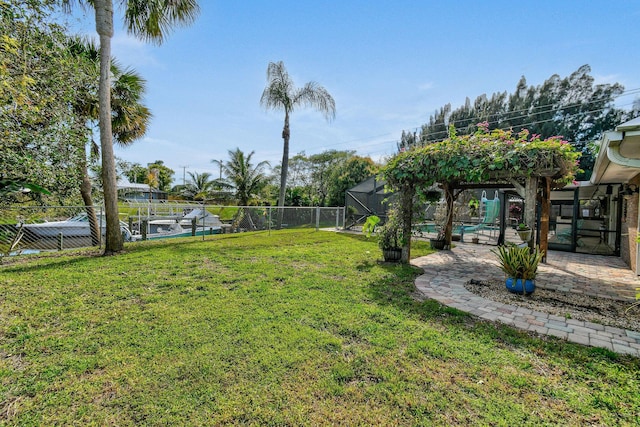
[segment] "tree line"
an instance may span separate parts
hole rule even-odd
[[[185,172],[184,183],[172,186],[174,171],[166,166],[162,160],[156,160],[145,167],[139,164],[122,161],[118,162],[118,172],[132,183],[145,183],[151,187],[168,193],[169,197],[174,200],[206,201],[215,204],[262,205],[275,205],[279,202],[281,165],[273,167],[266,161],[258,161],[254,159],[255,152],[246,153],[238,148],[228,151],[228,160],[210,160],[217,172]],[[379,166],[369,157],[358,156],[354,151],[327,150],[321,153],[310,155],[299,153],[289,159],[289,170],[285,198],[285,206],[342,206],[345,202],[345,193],[350,188],[378,172]]]
[[[610,84],[596,84],[589,65],[583,65],[568,76],[563,78],[555,74],[537,86],[527,84],[527,79],[523,75],[512,93],[498,92],[489,97],[485,94],[478,96],[473,102],[467,97],[465,104],[455,109],[450,104],[446,104],[431,115],[429,121],[414,131],[403,131],[397,148],[401,151],[410,147],[445,140],[449,135],[449,126],[453,125],[460,136],[476,132],[478,123],[488,123],[489,129],[511,129],[515,132],[526,129],[544,139],[554,136],[562,136],[572,144],[581,154],[580,165],[584,172],[576,177],[581,180],[588,180],[592,170],[597,148],[593,143],[599,140],[604,132],[612,130],[619,124],[640,115],[640,101],[636,100],[631,109],[627,110],[615,106],[615,100],[625,92],[624,87],[618,83]]]

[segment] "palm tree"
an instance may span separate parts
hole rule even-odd
[[[106,219],[106,233],[105,256],[123,250],[123,241],[120,231],[117,198],[117,180],[114,154],[113,150],[112,113],[110,92],[111,88],[111,40],[113,36],[113,0],[62,0],[67,7],[74,1],[93,7],[95,14],[96,30],[100,38],[100,73],[99,96],[99,118],[100,142],[102,153],[102,174]],[[195,19],[199,10],[197,0],[149,0],[145,1],[133,0],[118,0],[124,8],[124,19],[128,32],[146,40],[162,44],[166,34],[174,25],[190,23]]]
[[[324,115],[328,122],[335,117],[335,101],[326,89],[315,82],[308,82],[301,88],[296,88],[292,80],[288,74],[282,61],[276,63],[270,62],[267,69],[267,85],[263,92],[260,103],[264,108],[279,111],[284,111],[285,115],[282,137],[284,142],[278,206],[284,206],[289,156],[289,139],[290,135],[289,118],[294,109],[303,106],[313,107]]]
[[[201,173],[193,172],[188,172],[190,179],[184,189],[184,194],[191,199],[200,200],[206,199],[211,193],[217,183],[216,181],[212,180],[212,174],[207,172]]]
[[[235,191],[235,195],[239,206],[248,206],[251,200],[256,198],[259,191],[268,183],[268,177],[264,172],[264,168],[270,166],[267,161],[263,161],[254,166],[251,162],[251,160],[255,152],[253,151],[246,156],[238,147],[236,150],[228,150],[230,160],[221,165],[226,181]],[[216,160],[212,160],[212,162],[220,165],[220,161]]]
[[[151,117],[149,109],[140,103],[145,91],[145,80],[133,70],[129,69],[122,70],[117,61],[112,59],[111,64],[112,84],[111,97],[113,137],[116,143],[125,146],[129,145],[144,135]],[[87,127],[87,134],[91,135],[91,123],[99,119],[99,103],[96,91],[98,79],[99,54],[98,49],[91,41],[75,38],[71,40],[70,50],[75,57],[81,60],[89,77],[88,85],[77,95],[74,110],[81,119],[83,126]],[[100,238],[100,234],[91,194],[92,187],[88,172],[86,146],[82,146],[82,160],[81,168],[82,178],[80,191],[88,216],[91,232],[92,244],[97,245]],[[100,147],[90,138],[90,150],[93,156],[99,155]]]

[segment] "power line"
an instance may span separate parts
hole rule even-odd
[[[546,114],[557,110],[559,108],[552,104],[546,104],[517,110],[507,111],[508,114],[519,113],[528,113],[518,116],[508,118],[512,120],[529,117],[530,114]],[[603,98],[598,98],[585,103],[575,103],[562,106],[562,109],[568,109],[585,105],[589,105],[594,103],[608,100],[609,97],[601,97]],[[623,91],[618,95],[611,97],[612,101],[623,96],[627,96],[635,94],[640,94],[640,88]],[[537,111],[530,111],[530,108],[536,109],[539,108],[545,108],[545,110]],[[455,125],[463,121],[472,120],[474,119],[463,119],[460,121],[452,123]],[[413,128],[417,130],[418,126]],[[489,122],[493,124],[497,122]],[[629,105],[628,103],[623,105]],[[547,107],[551,108],[546,109]]]
[[[619,94],[611,97],[604,97],[595,99],[585,103],[578,103],[568,104],[559,108],[552,104],[548,104],[531,107],[535,109],[540,108],[546,108],[545,110],[537,111],[530,113],[537,115],[542,115],[582,106],[589,105],[599,102],[611,99],[612,101],[621,97],[640,94],[640,88],[625,90]],[[337,146],[359,141],[367,140],[394,134],[390,132],[388,133],[348,140],[330,144],[324,144],[320,147],[311,147],[312,150],[322,148]],[[373,144],[361,145],[352,148],[356,150],[392,143],[397,145],[399,139],[381,141]],[[557,118],[552,118],[534,121],[528,121],[519,125],[519,127],[524,127],[553,121]],[[438,142],[448,137],[448,129],[442,131],[432,132],[430,136],[442,135],[442,138],[431,139],[430,142]],[[514,120],[528,118],[530,114],[523,114],[521,115],[488,122],[490,125],[499,123],[500,120]],[[592,110],[579,112],[570,114],[564,117],[571,117],[599,112],[606,108],[599,108]],[[473,118],[469,119],[463,119],[453,122],[448,122],[446,126],[453,124],[454,126],[476,119]],[[517,110],[513,110],[505,113],[509,114],[529,112],[529,108]],[[415,133],[421,129],[423,125],[413,127]],[[623,104],[619,106],[622,107],[633,105],[633,102]],[[511,125],[506,127],[496,129],[507,130],[513,127]],[[371,153],[379,153],[387,150],[378,150]]]
[[[532,121],[528,121],[517,126],[521,127],[526,127],[531,125],[538,124],[554,121],[558,119],[556,117],[552,117],[552,118],[540,120]],[[599,108],[592,110],[573,113],[563,117],[571,117],[599,112],[604,109]],[[448,130],[443,130],[430,133],[430,136],[440,135],[444,135],[444,140],[448,135]],[[503,130],[508,130],[514,126],[510,125],[502,128],[496,128]],[[538,114],[544,114],[551,113],[557,110],[548,110],[543,113],[535,113]],[[486,123],[491,124],[496,124],[500,122],[500,120],[496,120]],[[441,138],[437,138],[429,141],[436,142]],[[632,105],[632,103],[622,104],[622,106]],[[501,120],[513,120],[513,118],[507,118]],[[525,118],[529,116],[520,116],[520,118]],[[474,120],[472,119],[465,119],[465,121]],[[455,127],[455,123],[461,123],[459,122],[453,122]]]

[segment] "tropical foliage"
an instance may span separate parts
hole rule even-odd
[[[223,182],[228,187],[233,189],[237,202],[239,206],[247,206],[259,198],[259,193],[264,188],[268,181],[268,177],[264,169],[270,165],[265,160],[254,165],[252,159],[255,152],[253,151],[247,155],[238,148],[234,150],[229,150],[229,160],[222,164],[222,171],[225,178]],[[219,160],[213,160],[214,163],[219,163]]]
[[[111,93],[112,121],[113,141],[122,146],[128,146],[144,135],[151,117],[150,111],[141,101],[145,91],[145,80],[138,74],[132,70],[122,68],[113,58],[111,62],[112,88]],[[84,71],[89,77],[85,86],[79,88],[73,107],[81,126],[86,127],[87,140],[85,146],[90,147],[90,152],[94,158],[99,155],[100,149],[93,139],[93,130],[99,117],[99,108],[98,91],[100,72],[100,63],[98,49],[92,41],[84,40],[76,37],[71,39],[70,52],[78,58]],[[89,174],[88,161],[89,155],[85,154],[80,160],[80,171],[82,178],[80,192],[88,214],[91,227],[92,243],[97,245],[100,237],[96,215],[93,209],[92,186]]]
[[[289,174],[286,198],[286,206],[342,206],[345,202],[345,194],[348,189],[363,181],[367,178],[377,173],[378,167],[372,159],[368,157],[357,156],[355,151],[327,150],[317,154],[307,155],[303,152],[291,157],[289,164]],[[279,166],[274,171],[278,172]]]
[[[148,174],[145,182],[151,186],[165,192],[170,190],[172,181],[173,181],[174,170],[165,165],[163,160],[157,160],[153,162],[148,164],[147,167]],[[153,185],[152,180],[149,176],[149,174],[155,175],[157,182]]]
[[[625,91],[621,84],[596,84],[589,65],[583,65],[569,76],[562,78],[556,73],[539,86],[529,86],[524,76],[520,79],[513,93],[501,92],[495,93],[490,97],[484,94],[477,97],[473,102],[468,98],[463,106],[454,109],[448,104],[437,110],[418,132],[403,132],[399,148],[407,148],[411,146],[444,139],[448,136],[448,128],[452,123],[461,134],[470,134],[475,132],[477,123],[488,122],[490,128],[512,129],[515,133],[525,129],[544,138],[562,134],[582,155],[581,164],[585,172],[579,179],[588,179],[593,165],[594,157],[591,148],[591,142],[598,140],[604,132],[610,130],[623,121],[638,116],[637,105],[628,113],[614,105],[614,100]]]
[[[391,184],[412,183],[427,187],[435,183],[449,183],[453,186],[463,182],[480,182],[499,179],[511,179],[520,180],[524,177],[547,173],[552,176],[557,185],[563,185],[571,182],[579,170],[578,165],[579,152],[561,137],[552,137],[545,139],[526,130],[517,133],[498,129],[490,131],[487,123],[479,124],[478,130],[474,134],[458,136],[452,127],[450,137],[442,141],[403,151],[391,159],[384,169],[385,176]]]
[[[530,134],[526,129],[516,133],[497,129],[490,131],[486,122],[478,125],[478,130],[470,135],[458,136],[453,128],[450,129],[450,137],[440,142],[415,147],[402,152],[392,158],[382,172],[390,185],[400,191],[405,232],[409,234],[415,193],[427,191],[436,182],[444,192],[448,211],[445,233],[446,246],[450,244],[451,238],[453,202],[465,184],[487,182],[499,182],[507,185],[522,186],[531,184],[530,178],[547,177],[557,185],[561,186],[572,181],[579,170],[578,161],[580,154],[566,141],[559,137],[543,139],[538,135]]]
[[[537,248],[532,251],[527,247],[520,247],[512,245],[510,246],[498,246],[497,250],[491,250],[498,258],[501,269],[508,278],[527,280],[532,280],[536,278],[538,266],[544,256],[544,252]]]
[[[72,198],[77,200],[80,177],[77,167],[84,153],[78,147],[83,147],[86,136],[73,113],[68,107],[75,99],[78,89],[84,86],[90,77],[83,71],[77,59],[68,51],[69,40],[62,27],[53,23],[51,1],[27,2],[15,0],[2,0],[0,4],[0,179],[28,182],[50,189],[55,189],[55,197],[43,197],[41,192],[13,193],[2,198],[1,203],[24,202],[32,197],[42,204],[48,200],[56,204],[64,203]]]
[[[399,212],[397,206],[394,205],[388,212],[387,220],[382,226],[376,228],[376,234],[378,238],[378,245],[382,250],[399,249],[406,245],[408,239],[405,239],[403,231],[402,220]]]
[[[212,179],[212,174],[205,172],[201,173],[195,172],[188,172],[189,180],[184,187],[182,191],[183,194],[186,198],[194,200],[205,200],[210,197],[216,186],[216,181]]]
[[[282,61],[276,63],[270,62],[267,69],[267,84],[261,97],[260,104],[267,109],[279,111],[284,111],[285,115],[282,136],[284,144],[283,149],[278,206],[284,206],[288,171],[290,127],[289,125],[290,115],[295,109],[305,106],[313,107],[323,114],[328,121],[335,117],[335,102],[333,98],[325,88],[315,82],[308,82],[301,88],[297,88],[288,73]]]
[[[113,0],[78,0],[79,4],[88,5],[95,10],[96,31],[100,38],[99,122],[102,157],[102,177],[106,219],[106,234],[105,255],[121,251],[123,247],[118,214],[116,165],[113,147],[111,93],[111,40],[114,34],[113,23]],[[170,2],[121,0],[120,2],[124,7],[124,19],[128,32],[142,39],[162,43],[167,32],[177,24],[192,23],[199,10],[195,0],[175,0]],[[68,6],[75,1],[69,0],[62,0],[62,3]]]

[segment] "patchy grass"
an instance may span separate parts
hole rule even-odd
[[[219,424],[276,425],[416,425],[441,424],[498,425],[631,425],[640,422],[640,361],[599,349],[587,348],[554,339],[539,339],[503,326],[480,321],[430,300],[422,302],[411,299],[417,268],[380,263],[375,241],[349,235],[308,230],[218,236],[211,240],[157,241],[128,246],[126,253],[112,258],[70,254],[36,258],[0,268],[0,422],[7,425],[196,425]],[[428,244],[417,243],[413,256],[428,254]]]

